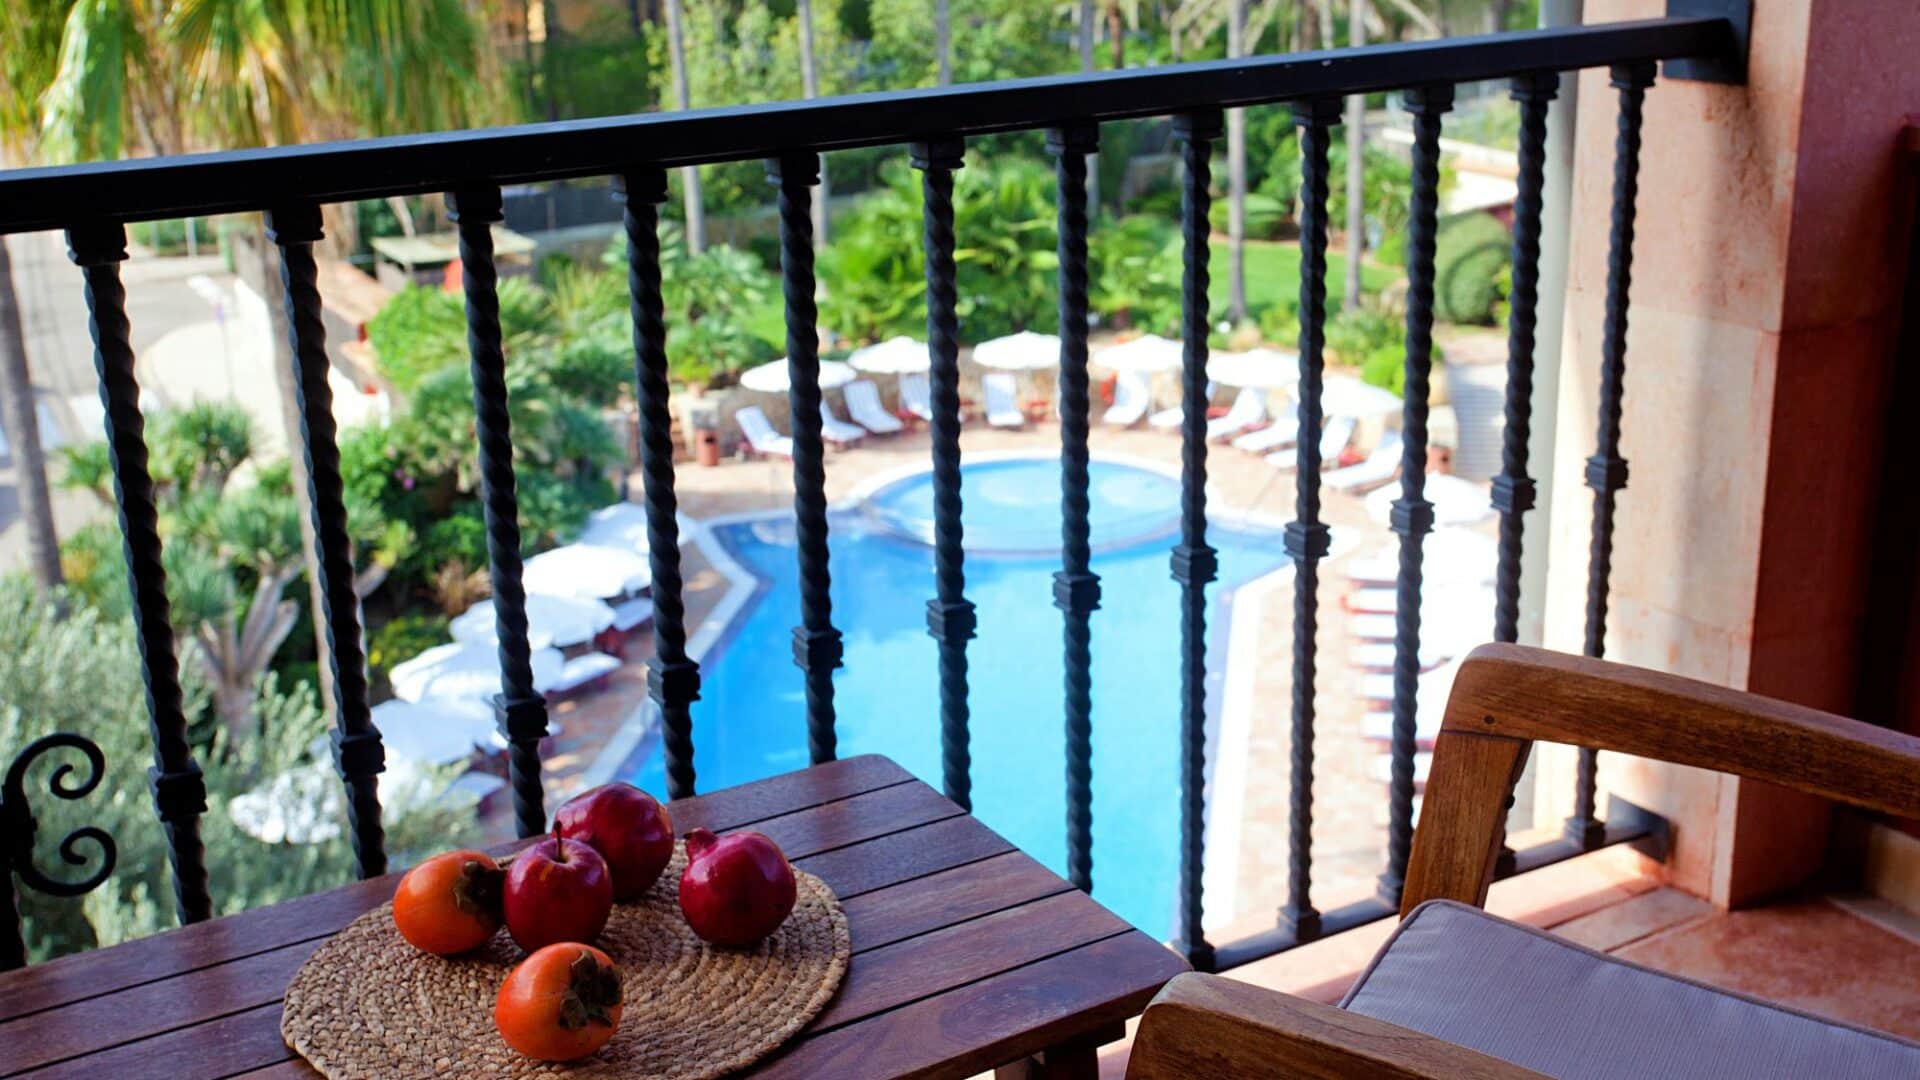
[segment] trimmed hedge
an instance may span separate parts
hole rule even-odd
[[[1460,324],[1492,324],[1497,304],[1503,299],[1500,283],[1511,260],[1511,234],[1499,220],[1486,213],[1472,212],[1448,220],[1441,225],[1436,239],[1435,315],[1442,321]]]

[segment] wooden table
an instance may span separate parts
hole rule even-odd
[[[1000,1066],[1008,1076],[1093,1076],[1093,1047],[1110,1040],[1185,963],[1169,950],[1104,909],[891,761],[866,755],[671,804],[677,830],[754,828],[778,841],[796,864],[827,880],[844,902],[855,957],[837,996],[804,1032],[754,1073],[781,1077],[966,1076]],[[313,1078],[317,1074],[285,1046],[279,1034],[281,994],[301,963],[332,933],[392,896],[399,875],[390,875],[0,976],[0,1076]]]

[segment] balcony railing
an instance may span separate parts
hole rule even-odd
[[[834,679],[843,651],[830,606],[811,205],[822,150],[905,144],[923,180],[936,534],[929,632],[937,642],[944,791],[964,808],[970,801],[967,644],[975,631],[963,556],[953,180],[968,136],[1044,128],[1057,171],[1063,536],[1053,600],[1064,615],[1067,875],[1080,889],[1092,888],[1090,615],[1101,598],[1089,551],[1087,163],[1103,121],[1171,115],[1182,147],[1183,351],[1182,497],[1170,572],[1180,585],[1180,839],[1177,946],[1200,969],[1228,967],[1393,914],[1402,888],[1413,828],[1423,539],[1434,523],[1425,487],[1440,134],[1458,82],[1509,78],[1521,112],[1503,461],[1492,495],[1500,517],[1493,639],[1516,637],[1523,514],[1534,502],[1528,446],[1547,111],[1563,71],[1608,66],[1619,101],[1597,441],[1585,475],[1594,495],[1585,651],[1599,656],[1604,640],[1614,501],[1628,477],[1619,442],[1642,103],[1661,60],[1672,77],[1737,77],[1743,48],[1728,18],[1669,19],[756,106],[0,173],[0,232],[63,228],[84,281],[152,727],[151,795],[168,837],[179,921],[205,920],[212,909],[199,824],[207,799],[187,736],[120,265],[129,221],[262,210],[281,256],[321,596],[317,618],[332,663],[333,746],[360,875],[386,871],[377,783],[384,752],[370,713],[314,256],[324,202],[444,191],[460,238],[477,437],[503,689],[494,706],[508,751],[515,822],[524,837],[546,826],[539,748],[549,716],[531,675],[508,403],[491,226],[502,219],[501,184],[611,175],[624,202],[641,457],[657,618],[649,688],[660,715],[670,796],[695,792],[697,743],[689,712],[701,685],[684,622],[658,229],[668,167],[764,157],[778,200],[791,402],[802,624],[793,631],[794,660],[805,672],[807,745],[816,764],[836,757]],[[1216,575],[1205,506],[1209,162],[1224,108],[1290,102],[1303,155],[1297,516],[1284,533],[1295,571],[1289,896],[1273,930],[1216,946],[1203,933],[1206,588]],[[1390,517],[1399,539],[1387,859],[1376,897],[1326,912],[1315,907],[1311,861],[1317,566],[1330,550],[1319,494],[1329,149],[1343,95],[1402,90],[1414,123],[1400,495]],[[97,749],[65,733],[29,745],[6,774],[0,848],[27,887],[70,894],[96,885],[114,863],[111,838],[82,829],[60,845],[70,864],[97,863],[87,881],[65,886],[36,871],[24,775],[32,758],[61,747],[87,755],[93,780],[75,785],[70,768],[54,773],[52,795],[84,797],[102,772]],[[1563,839],[1501,859],[1506,874],[1651,833],[1660,823],[1634,811],[1599,819],[1592,752],[1583,752]],[[9,887],[0,921],[0,969],[25,962]]]

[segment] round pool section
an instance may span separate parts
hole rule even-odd
[[[1058,552],[1061,542],[1061,465],[1051,458],[1015,458],[969,463],[963,470],[962,490],[964,546],[968,551],[1014,555]],[[1178,478],[1128,465],[1096,460],[1089,465],[1089,485],[1091,544],[1097,550],[1120,548],[1170,534],[1177,528],[1180,486]],[[862,513],[878,528],[928,545],[934,542],[934,480],[931,472],[921,472],[880,488],[863,502]]]
[[[1179,869],[1180,589],[1169,568],[1180,487],[1176,479],[1150,468],[1096,460],[1091,467],[1092,569],[1101,579],[1102,603],[1092,614],[1094,899],[1158,938],[1172,935]],[[973,810],[981,820],[1057,873],[1066,867],[1063,616],[1053,603],[1054,575],[1060,568],[1059,464],[1036,457],[969,460],[963,467],[966,598],[976,606],[977,635],[968,645]],[[921,472],[882,486],[868,499],[830,512],[832,622],[844,634],[844,665],[833,675],[839,754],[884,753],[937,788],[942,776],[939,656],[927,624],[927,601],[936,595],[930,476]],[[793,659],[793,628],[802,622],[792,512],[778,511],[708,523],[709,536],[753,583],[751,594],[701,661],[700,697],[691,706],[699,789],[720,789],[807,765],[805,682]],[[1215,520],[1206,535],[1219,554],[1219,581],[1211,587],[1207,655],[1209,726],[1215,723],[1232,626],[1227,606],[1236,587],[1289,565],[1278,528]],[[657,732],[646,739],[618,774],[652,792],[665,790],[664,764]],[[1230,753],[1215,733],[1209,736],[1210,763]]]

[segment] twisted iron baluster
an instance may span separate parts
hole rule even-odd
[[[1604,653],[1616,494],[1627,485],[1628,465],[1619,452],[1628,308],[1644,94],[1655,78],[1653,61],[1613,65],[1610,78],[1619,95],[1603,337],[1596,453],[1588,460],[1584,478],[1594,494],[1584,647],[1585,655],[1598,658]],[[1574,813],[1565,822],[1565,835],[1588,849],[1604,841],[1605,824],[1596,818],[1597,754],[1583,747],[1578,754]]]
[[[68,783],[75,766],[68,762],[57,767],[48,779],[48,791],[60,799],[79,800],[94,791],[105,776],[105,756],[93,742],[75,733],[54,733],[30,742],[11,762],[0,785],[0,887],[0,972],[25,966],[26,958],[12,880],[16,874],[24,886],[47,895],[72,898],[86,894],[106,881],[117,863],[117,848],[111,836],[98,826],[83,826],[68,833],[57,847],[63,862],[75,867],[88,863],[82,842],[92,842],[98,850],[99,864],[92,873],[77,881],[64,881],[48,877],[33,862],[37,824],[26,796],[26,773],[35,760],[58,747],[77,750],[87,759],[89,771],[79,785]]]
[[[273,210],[266,216],[268,238],[280,248],[281,275],[292,350],[301,453],[306,463],[307,487],[321,599],[320,624],[326,643],[337,722],[331,737],[335,766],[347,789],[347,816],[357,872],[363,879],[387,872],[377,775],[385,769],[381,735],[371,722],[359,603],[355,588],[325,339],[322,306],[312,245],[322,238],[322,217],[318,205],[305,204]]]
[[[1512,81],[1512,96],[1520,105],[1517,193],[1514,214],[1507,376],[1503,438],[1502,473],[1492,483],[1492,502],[1500,516],[1494,640],[1508,643],[1516,641],[1524,513],[1534,506],[1536,486],[1527,473],[1529,447],[1547,116],[1550,103],[1558,92],[1559,76],[1550,73],[1517,77]]]
[[[1295,941],[1313,940],[1321,930],[1320,914],[1311,901],[1315,704],[1317,645],[1318,563],[1330,550],[1330,531],[1320,520],[1320,448],[1325,334],[1330,128],[1341,121],[1343,102],[1337,98],[1295,103],[1294,112],[1302,158],[1301,260],[1297,462],[1296,518],[1285,530],[1285,546],[1295,565],[1293,637],[1293,668],[1290,782],[1288,900],[1279,913],[1280,924],[1293,930]]]
[[[70,258],[82,269],[107,439],[128,574],[133,616],[146,689],[155,763],[149,770],[149,784],[158,816],[167,835],[178,919],[184,924],[208,919],[212,911],[198,818],[207,808],[203,776],[190,751],[168,602],[160,539],[125,300],[117,265],[127,257],[124,228],[116,223],[74,227],[67,231]]]
[[[1212,970],[1215,955],[1202,930],[1206,760],[1206,586],[1217,577],[1217,553],[1206,541],[1207,374],[1209,319],[1209,259],[1210,159],[1212,143],[1223,133],[1223,116],[1218,109],[1179,115],[1173,124],[1184,166],[1181,224],[1183,247],[1182,325],[1182,472],[1180,541],[1171,552],[1171,574],[1181,587],[1181,719],[1180,723],[1181,825],[1180,891],[1176,947],[1196,970]]]
[[[923,217],[927,309],[934,492],[936,598],[927,604],[928,633],[938,642],[940,685],[943,786],[946,796],[964,809],[971,810],[967,642],[975,635],[975,606],[965,598],[961,483],[957,297],[952,196],[955,170],[963,166],[964,141],[956,138],[912,143],[910,151],[914,167],[922,171]]]
[[[448,197],[449,216],[458,228],[479,456],[502,689],[493,701],[498,727],[509,744],[509,768],[517,833],[524,838],[543,832],[546,824],[539,744],[548,732],[546,702],[533,681],[522,569],[516,488],[492,232],[492,226],[503,219],[501,197],[497,186],[459,190]]]
[[[803,623],[793,631],[793,656],[805,674],[808,744],[811,763],[818,764],[836,759],[833,671],[842,665],[842,638],[831,622],[827,502],[825,490],[813,240],[810,188],[819,181],[819,154],[805,151],[768,160],[767,175],[778,187],[782,278],[786,320],[797,542]]]
[[[628,244],[628,276],[640,435],[640,451],[648,525],[656,654],[648,670],[649,693],[661,713],[669,798],[680,799],[696,793],[690,704],[699,698],[700,668],[688,655],[678,530],[672,435],[658,230],[658,207],[669,193],[665,171],[655,168],[630,173],[615,179],[616,198],[624,205],[624,223]]]
[[[1524,515],[1535,505],[1536,487],[1528,468],[1544,176],[1546,128],[1549,107],[1560,85],[1557,73],[1517,76],[1510,85],[1520,112],[1517,189],[1514,211],[1511,286],[1509,292],[1509,338],[1501,473],[1492,482],[1492,505],[1499,514],[1498,557],[1495,588],[1494,641],[1510,643],[1517,640]],[[1515,851],[1503,840],[1497,859],[1496,873],[1503,876],[1514,871]]]
[[[1407,300],[1401,497],[1392,504],[1391,526],[1401,536],[1396,598],[1396,631],[1393,688],[1388,863],[1378,885],[1381,898],[1398,906],[1412,839],[1423,538],[1432,528],[1434,511],[1424,495],[1434,290],[1441,117],[1452,105],[1453,87],[1437,86],[1406,91],[1405,102],[1414,119],[1413,182],[1409,228],[1409,288]]]
[[[1058,283],[1058,320],[1061,345],[1059,379],[1063,532],[1063,568],[1054,575],[1054,605],[1064,613],[1064,680],[1068,879],[1084,892],[1092,889],[1091,613],[1099,608],[1101,582],[1090,566],[1087,334],[1088,328],[1087,199],[1087,156],[1097,149],[1098,127],[1090,123],[1048,130],[1047,145],[1056,160]]]

